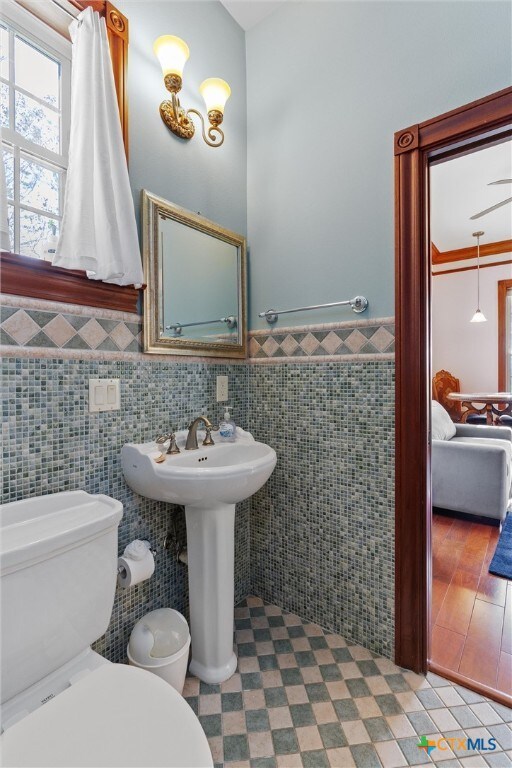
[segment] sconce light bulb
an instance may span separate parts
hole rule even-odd
[[[207,113],[214,112],[220,112],[223,116],[225,104],[231,93],[231,89],[227,82],[219,78],[209,78],[201,83],[199,90],[205,102]]]
[[[176,75],[182,79],[184,67],[189,57],[190,53],[188,46],[182,39],[172,35],[162,35],[154,43],[153,50],[161,65],[164,78],[168,75]]]

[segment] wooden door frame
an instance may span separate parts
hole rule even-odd
[[[429,195],[428,184],[428,162],[434,152],[477,137],[512,123],[512,88],[508,88],[422,123],[414,125],[395,134],[395,267],[396,325],[396,423],[395,594],[395,663],[420,673],[426,673],[429,653],[429,595],[431,552],[430,497],[430,240],[428,218]]]
[[[498,282],[498,391],[506,391],[507,381],[507,367],[508,365],[506,339],[507,341],[506,314],[506,309],[507,295],[508,291],[512,290],[512,279],[507,280],[502,280]]]

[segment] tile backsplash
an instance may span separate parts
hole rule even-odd
[[[174,515],[179,533],[185,535],[184,513],[180,508],[146,499],[135,494],[125,483],[120,464],[120,453],[123,443],[148,441],[172,427],[183,428],[198,414],[208,414],[214,419],[220,418],[222,411],[215,401],[216,374],[230,374],[232,413],[242,425],[247,423],[246,400],[247,366],[227,366],[187,363],[137,362],[4,357],[2,363],[3,385],[3,502],[61,491],[78,489],[110,495],[123,503],[124,513],[119,530],[119,552],[134,538],[148,539],[157,551],[155,573],[151,579],[127,590],[118,589],[110,628],[96,646],[112,661],[124,659],[130,630],[145,612],[168,605],[188,614],[187,569],[162,547]],[[249,502],[244,502],[237,509],[235,539],[235,595],[237,602],[250,592],[249,540]],[[119,378],[121,382],[121,410],[98,413],[88,412],[88,380],[92,378]]]
[[[386,656],[393,656],[394,612],[394,362],[386,360],[378,362],[336,362],[251,366],[249,381],[249,428],[256,438],[272,444],[277,453],[279,462],[269,481],[251,500],[251,584],[254,593],[264,598]]]
[[[187,570],[161,545],[173,519],[180,536],[185,536],[184,510],[137,496],[125,484],[120,465],[120,449],[125,442],[150,440],[168,428],[183,428],[201,412],[218,420],[224,408],[215,401],[216,374],[229,374],[231,412],[236,422],[276,449],[279,461],[271,479],[260,492],[237,507],[235,542],[235,600],[253,592],[387,656],[393,653],[394,534],[393,529],[393,471],[394,327],[392,318],[260,331],[251,333],[251,358],[244,364],[156,357],[141,354],[140,319],[135,315],[6,296],[1,321],[4,390],[3,449],[3,501],[79,488],[116,497],[125,507],[119,533],[119,551],[133,538],[147,538],[157,550],[155,574],[150,580],[127,590],[118,590],[110,627],[95,647],[113,661],[123,660],[132,625],[146,612],[167,604],[188,614]],[[119,378],[121,382],[121,411],[88,413],[88,378]]]

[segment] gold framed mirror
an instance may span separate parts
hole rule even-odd
[[[142,196],[143,258],[145,279],[147,286],[144,296],[144,349],[146,353],[189,355],[229,358],[242,358],[246,356],[246,242],[244,237],[143,189]]]

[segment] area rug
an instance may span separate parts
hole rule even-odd
[[[489,567],[489,572],[495,575],[503,577],[512,580],[512,513],[509,512],[503,524],[502,530],[496,548],[493,558]]]

